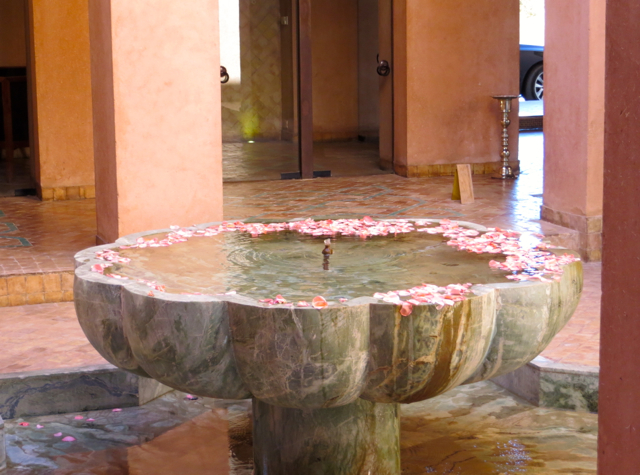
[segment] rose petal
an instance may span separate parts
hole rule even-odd
[[[19,425],[25,427],[29,426],[30,424],[27,422],[20,422]]]
[[[120,408],[116,408],[112,409],[112,412],[120,412],[123,410]]]
[[[413,306],[412,304],[408,302],[404,302],[401,306],[400,312],[402,316],[410,316],[413,310]]]
[[[73,437],[71,436],[67,436],[63,438],[62,441],[67,442],[72,442],[77,440]]]
[[[73,418],[76,420],[83,420],[84,418],[84,416],[78,415]]]
[[[57,432],[59,433],[56,433],[52,436],[56,437],[60,437],[62,436],[62,432]]]
[[[314,308],[323,308],[327,307],[328,304],[326,300],[321,296],[317,296],[312,300],[312,304]]]

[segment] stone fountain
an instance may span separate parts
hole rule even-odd
[[[90,342],[103,357],[118,367],[194,395],[226,399],[253,398],[253,437],[255,474],[400,474],[399,405],[429,399],[455,387],[505,374],[525,365],[542,351],[573,314],[582,291],[582,265],[574,254],[561,249],[524,251],[517,235],[466,223],[433,220],[359,221],[354,235],[343,235],[331,220],[323,227],[306,220],[287,225],[211,223],[184,230],[168,229],[127,236],[110,245],[88,249],[76,255],[75,305],[80,323]],[[330,234],[332,255],[323,251]],[[432,286],[414,287],[426,281]]]

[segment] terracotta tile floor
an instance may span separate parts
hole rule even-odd
[[[297,217],[341,216],[346,217],[447,217],[494,226],[552,234],[567,233],[566,229],[538,221],[542,187],[542,133],[521,134],[520,143],[521,175],[518,180],[504,182],[484,176],[474,176],[476,202],[465,206],[451,199],[452,177],[406,179],[395,175],[383,175],[309,180],[303,181],[228,183],[224,185],[225,205],[225,218],[230,220],[253,217],[291,219]],[[0,225],[0,275],[67,270],[73,269],[73,253],[95,244],[95,205],[94,200],[58,202],[40,202],[34,198],[0,198],[0,209],[4,214]],[[74,318],[72,304],[49,304],[0,309],[0,349],[0,372],[19,371],[97,363],[102,361],[86,342]],[[564,363],[598,365],[600,286],[600,268],[598,263],[585,265],[585,293],[579,308],[569,325],[552,343],[542,356]],[[16,237],[28,239],[29,247],[1,247],[20,244]],[[15,230],[6,223],[15,224]]]
[[[0,199],[0,275],[31,273],[55,272],[73,269],[73,255],[81,249],[95,245],[95,200],[48,202],[41,202],[35,197],[10,197]]]
[[[577,364],[595,367],[599,367],[600,319],[601,285],[601,262],[584,264],[584,277],[585,285],[579,305],[570,321],[543,352],[541,356],[560,363]]]
[[[297,143],[281,142],[263,142],[249,143],[243,142],[223,144],[223,177],[225,182],[240,182],[251,181],[280,180],[282,173],[299,172]],[[391,172],[380,170],[379,165],[378,143],[350,141],[348,142],[330,142],[314,144],[314,167],[315,171],[330,170],[333,177],[388,174]]]
[[[67,368],[107,363],[93,348],[87,340],[79,325],[75,312],[73,303],[54,303],[12,307],[4,307],[0,308],[0,360],[0,374]]]

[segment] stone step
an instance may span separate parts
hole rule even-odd
[[[73,290],[74,270],[54,272],[4,275],[0,277],[0,307],[17,306],[48,303],[67,302],[73,301]]]
[[[144,404],[172,390],[152,379],[140,377],[107,364],[101,365],[6,374],[0,375],[0,417],[6,420],[21,417],[44,415],[136,406]]]
[[[497,384],[537,406],[572,410],[576,411],[598,413],[599,367],[571,364],[556,363],[540,355],[528,364],[513,372],[491,379]]]

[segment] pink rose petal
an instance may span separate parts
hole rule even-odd
[[[77,440],[73,437],[71,436],[67,436],[63,438],[62,441],[67,442],[72,442]]]
[[[408,302],[404,302],[401,306],[400,312],[402,316],[410,316],[413,310],[413,306],[412,304]]]
[[[328,306],[328,304],[326,300],[321,296],[317,296],[313,298],[312,303],[313,307],[316,308],[324,308]]]
[[[41,429],[45,426],[38,424],[37,424],[36,427],[37,429]]]
[[[112,412],[120,412],[123,410],[120,408],[116,408],[112,409]]]
[[[56,433],[52,436],[57,437],[61,437],[63,435],[62,432],[57,432],[59,433]]]
[[[78,415],[73,418],[76,420],[83,420],[84,418],[84,416]]]
[[[27,422],[20,422],[19,425],[25,427],[29,426],[30,424]]]

